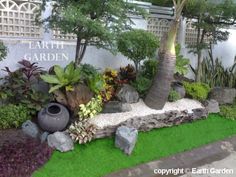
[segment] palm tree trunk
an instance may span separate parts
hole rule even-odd
[[[163,35],[161,42],[161,45],[159,51],[159,61],[158,70],[156,76],[155,76],[151,87],[145,99],[145,104],[151,108],[156,109],[158,110],[163,108],[165,104],[168,99],[168,97],[171,87],[171,83],[173,80],[174,73],[176,60],[175,47],[175,42],[177,34],[180,19],[182,11],[185,5],[188,0],[173,0],[173,1],[175,8],[175,19],[173,20],[169,30],[167,34]]]
[[[171,24],[170,30],[168,34],[163,35],[161,43],[165,42],[164,49],[160,48],[158,56],[159,56],[159,63],[157,73],[155,77],[154,78],[153,83],[145,99],[145,104],[151,108],[156,109],[158,110],[163,108],[168,98],[169,92],[171,88],[171,82],[173,81],[173,77],[175,68],[176,61],[175,48],[175,41],[177,33],[178,23],[178,21],[173,21],[172,26]]]

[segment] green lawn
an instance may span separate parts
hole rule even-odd
[[[130,167],[146,162],[158,159],[201,146],[236,134],[236,121],[225,119],[217,115],[210,115],[208,119],[194,122],[195,123],[186,124],[170,128],[157,129],[146,133],[139,133],[138,141],[134,151],[130,157],[125,155],[118,149],[114,147],[114,138],[108,138],[94,141],[86,145],[76,145],[74,151],[66,153],[55,152],[49,162],[42,168],[38,171],[34,173],[33,177],[99,177],[125,168]]]

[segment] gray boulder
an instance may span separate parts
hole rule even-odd
[[[215,88],[211,91],[210,95],[210,99],[214,99],[215,100],[220,104],[233,104],[236,96],[236,89],[226,88]]]
[[[132,111],[132,108],[130,104],[126,103],[122,103],[121,108],[122,113],[123,112],[127,112]]]
[[[175,91],[180,95],[181,99],[185,97],[186,93],[185,89],[182,83],[180,82],[175,81],[175,83],[174,81],[171,85],[173,90]]]
[[[22,124],[22,131],[27,135],[31,137],[36,138],[39,136],[40,132],[38,126],[36,124],[29,120],[28,120]]]
[[[130,155],[132,152],[135,146],[137,140],[138,134],[138,130],[134,128],[130,128],[125,126],[120,126],[116,131],[115,145],[116,147],[121,149],[122,150],[128,155]]]
[[[192,109],[192,116],[191,114],[192,118],[191,119],[195,120],[199,118],[207,118],[208,116],[208,110],[207,112],[206,108],[198,108],[196,109]]]
[[[139,95],[137,91],[131,86],[127,84],[125,84],[119,91],[117,94],[117,97],[121,102],[126,103],[137,103],[139,100]]]
[[[211,100],[207,100],[203,103],[206,108],[206,109],[208,112],[209,113],[219,113],[220,111],[219,104],[216,100],[212,99]]]
[[[121,101],[111,101],[105,104],[104,105],[103,109],[103,113],[115,113],[124,112],[128,112],[132,110],[131,106],[129,104],[120,102]]]
[[[43,132],[40,137],[41,143],[42,143],[46,141],[49,134],[48,132]]]
[[[55,133],[48,135],[47,140],[49,146],[56,149],[61,152],[66,152],[74,149],[74,145],[72,140],[69,135],[63,132],[55,132]]]

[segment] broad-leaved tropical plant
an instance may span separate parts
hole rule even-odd
[[[49,91],[49,93],[51,93],[61,88],[65,88],[66,91],[73,91],[73,85],[79,83],[79,82],[81,78],[81,70],[75,66],[73,62],[72,62],[69,64],[64,68],[60,67],[62,66],[56,65],[54,66],[54,70],[55,74],[53,75],[49,74],[41,75],[41,78],[46,82],[50,84],[52,84],[52,86]]]

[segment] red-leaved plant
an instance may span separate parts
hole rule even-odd
[[[27,138],[24,142],[19,142],[14,144],[7,142],[0,149],[0,177],[28,177],[32,176],[32,173],[46,163],[51,156],[53,149],[49,147],[46,143],[41,143],[38,141],[31,138]]]

